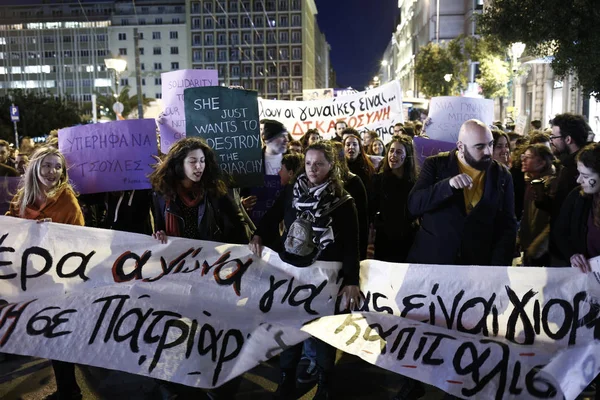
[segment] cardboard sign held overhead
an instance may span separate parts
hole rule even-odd
[[[472,119],[477,119],[489,126],[492,124],[494,115],[494,105],[493,100],[476,98],[443,96],[431,98],[429,113],[429,117],[425,127],[426,135],[432,139],[456,143],[458,139],[458,135],[461,125],[466,121]]]
[[[245,187],[262,186],[264,178],[258,112],[257,92],[239,89],[233,89],[217,87],[202,87],[185,89],[184,94],[186,125],[186,135],[204,138],[216,154],[218,164],[223,171],[233,177],[236,186]]]

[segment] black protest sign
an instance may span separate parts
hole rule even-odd
[[[184,105],[186,120],[186,136],[191,137],[195,136],[204,138],[210,147],[215,151],[220,168],[234,179],[236,186],[241,187],[263,186],[263,167],[260,136],[258,121],[258,111],[257,92],[245,90],[220,87],[196,87],[184,90]]]

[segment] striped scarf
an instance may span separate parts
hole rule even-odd
[[[334,236],[331,224],[332,221],[330,216],[321,217],[323,214],[327,214],[327,210],[341,199],[335,195],[334,189],[331,181],[329,180],[319,185],[311,187],[306,174],[301,174],[296,180],[293,189],[293,200],[292,204],[293,208],[297,210],[297,217],[308,211],[314,220],[312,226],[314,235],[319,240],[319,247],[324,248],[334,242]]]

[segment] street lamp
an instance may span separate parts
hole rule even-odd
[[[444,75],[444,79],[446,82],[450,82],[452,78],[453,75],[451,74],[446,74]]]
[[[386,60],[382,60],[381,64],[383,67],[387,67],[386,83],[387,82],[392,81],[390,72],[391,64]]]
[[[511,43],[509,55],[511,59],[511,70],[512,70],[510,82],[510,87],[511,105],[513,108],[513,117],[515,111],[514,106],[515,108],[516,97],[515,83],[517,76],[517,72],[519,68],[519,60],[523,53],[525,49],[526,45],[520,42]]]
[[[115,71],[115,82],[116,90],[115,97],[117,100],[113,105],[113,110],[118,117],[122,113],[124,109],[124,105],[118,101],[119,95],[119,84],[120,74],[126,70],[127,66],[127,61],[122,59],[116,58],[108,58],[104,60],[107,69],[111,69]]]

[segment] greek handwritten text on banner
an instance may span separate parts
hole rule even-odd
[[[403,122],[402,100],[400,84],[394,81],[368,91],[322,100],[307,101],[259,100],[260,119],[272,119],[282,122],[295,138],[299,138],[309,129],[317,129],[324,137],[329,139],[334,136],[335,124],[338,120],[346,121],[348,126],[361,131],[367,129],[377,131],[386,143],[393,133],[393,125],[398,122]]]
[[[359,312],[333,316],[342,299],[336,297],[338,264],[318,262],[312,268],[296,268],[283,263],[271,250],[260,260],[250,254],[246,246],[172,238],[165,246],[143,235],[0,217],[0,296],[10,304],[0,307],[0,352],[37,356],[121,370],[199,387],[213,387],[232,379],[312,334],[349,353],[353,353],[374,364],[433,385],[460,397],[484,399],[574,399],[600,371],[600,328],[599,309],[587,303],[588,293],[598,294],[598,280],[573,269],[416,265],[363,261],[361,265],[361,289],[366,299]],[[593,260],[595,273],[600,273],[600,262]]]

